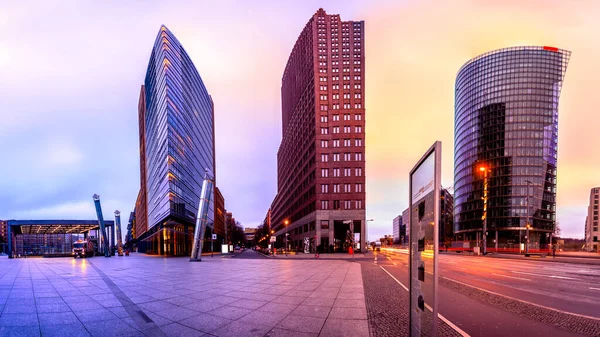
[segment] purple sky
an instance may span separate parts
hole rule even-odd
[[[161,24],[167,25],[187,50],[215,102],[217,183],[224,195],[227,209],[245,226],[254,227],[263,219],[276,191],[276,154],[281,138],[280,84],[285,63],[296,39],[308,19],[319,7],[341,15],[342,20],[366,20],[367,212],[370,240],[392,232],[391,219],[407,207],[409,170],[435,140],[443,141],[443,186],[452,185],[454,78],[459,67],[468,59],[489,50],[524,44],[552,45],[573,51],[561,98],[559,136],[559,198],[558,216],[564,235],[581,237],[589,188],[600,185],[600,153],[596,146],[580,150],[582,144],[597,143],[600,99],[596,93],[600,71],[598,61],[600,42],[591,32],[599,32],[597,4],[583,1],[577,9],[570,4],[508,1],[505,5],[476,5],[460,0],[450,5],[428,1],[121,1],[10,1],[0,3],[0,145],[0,219],[72,218],[96,219],[91,195],[98,193],[102,198],[105,217],[111,219],[116,208],[128,216],[134,205],[139,186],[137,102],[153,43]],[[510,16],[511,26],[499,25]]]

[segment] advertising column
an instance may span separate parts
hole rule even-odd
[[[409,250],[410,259],[409,264],[410,271],[409,302],[409,331],[411,337],[424,336],[436,336],[438,323],[437,302],[436,294],[438,283],[437,275],[438,265],[437,259],[439,248],[439,204],[441,189],[441,142],[437,141],[429,149],[410,172],[409,179],[409,221],[408,225],[410,235]]]

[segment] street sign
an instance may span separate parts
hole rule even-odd
[[[276,242],[276,237],[275,236],[271,236],[270,238],[270,242]]]
[[[212,234],[212,240],[216,240],[217,238],[217,234]]]

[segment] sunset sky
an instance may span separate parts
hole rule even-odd
[[[443,186],[453,185],[454,80],[459,67],[471,58],[490,50],[519,45],[548,45],[572,51],[559,105],[558,221],[565,237],[582,237],[590,188],[600,185],[600,28],[600,1],[347,1],[113,1],[0,1],[0,195],[0,219],[96,219],[92,197],[95,192],[102,196],[105,218],[111,219],[115,208],[128,215],[132,211],[139,188],[139,171],[137,103],[153,43],[162,23],[175,34],[192,59],[215,103],[217,183],[225,198],[226,207],[244,226],[253,227],[261,222],[276,192],[276,154],[281,138],[280,82],[288,55],[304,25],[319,7],[346,20],[364,20],[366,33],[366,105],[367,214],[370,240],[392,233],[392,220],[408,206],[408,171],[436,139],[443,142]]]

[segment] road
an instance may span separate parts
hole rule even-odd
[[[466,256],[454,253],[442,253],[439,257],[439,277],[444,277],[508,296],[536,304],[572,313],[600,318],[600,265],[586,265],[571,263],[550,263],[534,260],[522,260],[476,256]],[[378,264],[390,266],[401,266],[401,275],[408,283],[408,251],[397,249],[385,249],[378,255],[386,257],[378,260]]]
[[[474,289],[447,281],[443,278],[457,281],[500,294],[536,304],[572,313],[596,317],[600,317],[600,303],[592,301],[600,292],[593,288],[599,287],[597,280],[600,276],[600,266],[593,266],[568,263],[550,263],[537,260],[520,260],[475,256],[466,256],[455,254],[440,254],[439,261],[440,284],[438,291],[438,308],[441,315],[471,336],[494,336],[521,335],[525,333],[529,336],[578,336],[590,334],[577,334],[573,332],[587,330],[586,323],[574,323],[569,327],[557,328],[553,322],[543,323],[546,313],[531,307],[523,312],[517,313],[506,308],[506,303],[489,298],[482,300],[481,296],[472,295],[467,291],[457,291],[448,287],[448,282],[468,290]],[[368,264],[372,273],[378,273],[378,269],[384,269],[404,285],[408,287],[408,250],[384,249],[379,253],[372,254],[371,261],[362,261],[364,269]],[[366,286],[365,291],[370,287],[376,287],[384,282],[383,277],[392,278],[382,270],[381,281],[373,281],[374,285]],[[426,298],[431,298],[431,290],[427,289],[425,294]],[[426,274],[426,284],[430,283],[431,275]],[[407,292],[398,285],[397,292]],[[378,266],[377,270],[370,266]],[[572,320],[567,316],[567,322]]]

